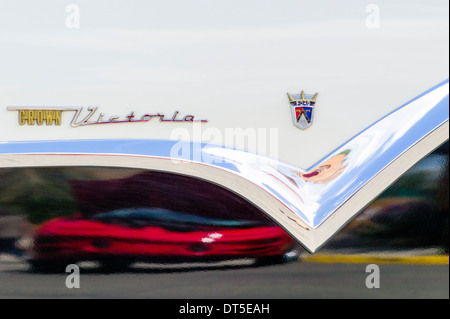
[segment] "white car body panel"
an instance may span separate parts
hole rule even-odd
[[[188,5],[181,1],[162,3],[95,2],[80,1],[80,29],[68,29],[65,25],[65,6],[47,2],[21,4],[7,1],[0,9],[0,56],[0,141],[64,140],[85,139],[169,139],[178,138],[172,129],[181,127],[191,132],[183,138],[247,149],[252,152],[275,157],[281,161],[302,168],[309,167],[364,129],[395,109],[448,77],[448,5],[446,1],[400,2],[378,1],[380,28],[368,28],[367,21],[371,13],[366,4],[359,1],[299,3],[295,1],[259,2],[192,2]],[[6,111],[8,106],[30,106],[87,107],[96,104],[106,117],[115,115],[123,117],[133,111],[137,114],[164,112],[169,117],[177,110],[209,121],[201,126],[201,134],[194,133],[191,123],[161,123],[155,119],[147,123],[70,127],[71,114],[64,112],[62,126],[18,126],[17,112]],[[313,126],[304,131],[293,126],[286,92],[300,92],[319,93]],[[226,128],[264,129],[256,143],[238,144],[226,136]],[[218,133],[218,138],[211,141],[209,133]]]

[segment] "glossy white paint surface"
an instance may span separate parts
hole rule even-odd
[[[117,115],[122,117],[133,111],[138,114],[163,112],[169,116],[176,110],[210,121],[202,126],[202,132],[221,132],[225,146],[240,146],[224,138],[226,128],[263,129],[277,128],[276,143],[271,143],[272,150],[249,144],[249,151],[277,156],[280,160],[299,167],[307,168],[377,120],[448,77],[448,1],[377,1],[380,11],[380,28],[367,28],[367,3],[360,1],[174,1],[157,2],[141,1],[76,1],[80,8],[80,29],[68,29],[65,25],[67,3],[56,1],[2,1],[0,6],[0,141],[13,141],[120,138],[170,139],[173,129],[179,127],[191,130],[192,124],[159,123],[155,119],[148,123],[105,125],[70,128],[71,114],[64,113],[62,126],[18,126],[17,112],[7,112],[6,106],[81,106],[98,105],[106,117]],[[309,93],[319,92],[313,126],[304,132],[293,126],[286,92],[296,92],[302,89]],[[202,135],[191,133],[190,137],[200,140]]]

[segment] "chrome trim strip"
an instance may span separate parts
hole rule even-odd
[[[176,173],[204,179],[223,186],[242,196],[264,211],[310,251],[314,252],[366,205],[415,163],[449,138],[449,84],[447,80],[382,119],[356,136],[309,169],[303,170],[291,165],[258,155],[219,146],[186,142],[147,140],[106,140],[0,143],[0,167],[79,166],[103,166],[143,168]],[[201,156],[191,156],[187,158],[174,158],[173,149],[181,146],[200,150]]]

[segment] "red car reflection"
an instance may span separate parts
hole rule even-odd
[[[86,260],[97,260],[108,266],[127,266],[135,261],[168,262],[213,261],[244,258],[255,258],[261,263],[281,262],[296,258],[294,242],[279,226],[265,225],[259,221],[233,220],[224,220],[158,209],[138,208],[140,209],[127,209],[98,214],[88,218],[77,216],[55,219],[44,224],[38,229],[34,237],[34,245],[31,262],[37,268],[58,264],[66,264]]]

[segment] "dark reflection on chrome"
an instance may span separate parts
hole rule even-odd
[[[449,249],[449,144],[448,142],[429,155],[413,167],[364,210],[326,245],[323,250],[350,249],[354,252],[359,250],[363,251],[435,248],[442,253],[448,253]]]
[[[92,261],[109,270],[128,270],[130,265],[140,262],[153,263],[185,263],[253,259],[253,265],[281,263],[297,259],[299,249],[292,239],[278,226],[261,212],[246,201],[221,187],[204,181],[178,175],[132,169],[94,168],[74,168],[21,168],[0,170],[0,252],[19,256],[29,262],[34,270],[51,270],[64,271],[66,265],[86,261]]]

